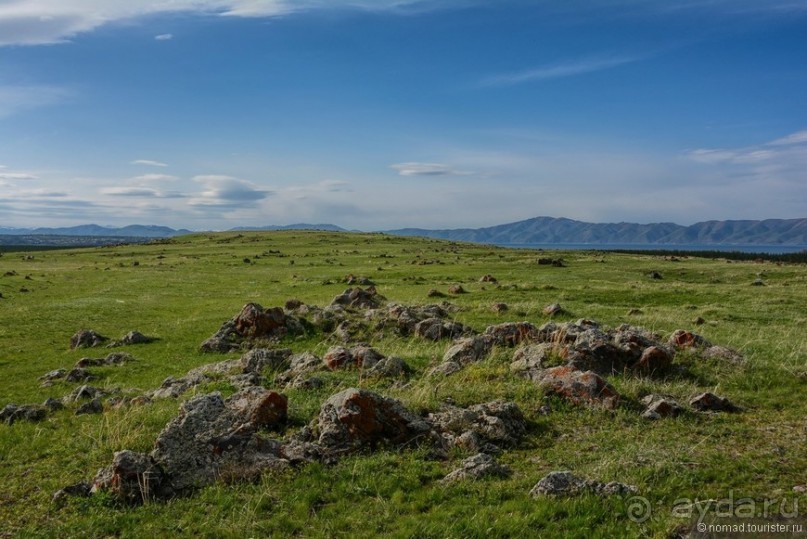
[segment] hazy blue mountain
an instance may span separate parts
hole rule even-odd
[[[190,231],[182,229],[178,230],[169,227],[150,225],[131,225],[119,228],[107,227],[93,224],[68,227],[48,228],[44,227],[36,228],[10,228],[0,227],[0,235],[24,235],[29,236],[33,235],[46,236],[86,236],[125,237],[139,237],[156,238],[171,237],[191,233]]]
[[[386,231],[391,234],[487,243],[506,244],[586,243],[599,244],[625,243],[646,244],[718,244],[807,245],[807,219],[773,219],[758,221],[747,220],[735,221],[708,221],[686,226],[669,223],[639,224],[631,223],[589,223],[563,218],[538,217],[518,222],[476,229],[431,230],[412,228]]]

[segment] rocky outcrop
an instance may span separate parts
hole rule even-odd
[[[164,498],[184,493],[220,480],[246,480],[256,478],[265,470],[286,467],[288,462],[280,457],[280,443],[262,436],[258,430],[280,426],[285,422],[287,413],[287,398],[277,393],[256,386],[239,392],[226,399],[215,393],[194,398],[182,404],[179,415],[169,423],[157,437],[153,451],[147,454],[124,451],[116,453],[111,465],[100,470],[93,481],[92,492],[107,491],[124,503],[139,503],[154,498]]]
[[[299,334],[304,332],[304,327],[301,321],[292,315],[287,315],[281,307],[265,308],[256,303],[247,303],[236,316],[224,323],[216,333],[201,344],[200,349],[204,352],[227,352],[244,347],[248,347],[257,340],[276,340],[288,334]]]

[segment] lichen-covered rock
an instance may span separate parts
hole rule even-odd
[[[577,405],[599,406],[608,409],[615,409],[619,401],[619,395],[606,381],[593,371],[581,371],[569,366],[561,366],[548,369],[542,373],[539,383],[544,389],[547,394],[556,395]]]
[[[492,455],[484,453],[479,453],[463,460],[461,467],[453,471],[443,478],[441,482],[448,483],[467,479],[474,480],[478,480],[487,477],[507,477],[512,473],[509,467],[499,464]]]
[[[516,350],[513,356],[513,360],[510,366],[511,371],[521,376],[533,381],[539,381],[543,372],[548,367],[547,363],[555,361],[566,353],[565,347],[560,348],[550,343],[538,343],[534,344],[529,344]]]
[[[155,341],[154,337],[149,337],[138,331],[130,331],[119,340],[113,342],[107,345],[107,348],[110,348],[122,346],[140,344],[147,344]]]
[[[10,425],[18,421],[36,422],[41,421],[47,416],[48,408],[42,405],[30,404],[25,405],[7,404],[0,412],[0,421]]]
[[[276,426],[285,420],[287,403],[284,396],[260,387],[256,387],[238,392],[225,400],[217,393],[196,397],[182,404],[179,416],[169,422],[157,438],[151,456],[156,464],[164,471],[166,479],[172,490],[180,492],[210,484],[222,477],[231,480],[241,480],[256,477],[263,469],[283,467],[286,463],[279,458],[279,443],[262,437],[257,432],[259,428]]]
[[[154,498],[164,494],[163,490],[164,474],[149,455],[125,450],[114,453],[112,465],[99,470],[92,483],[89,493],[94,493],[104,491],[111,492],[118,500],[131,505],[135,505],[147,502]]]
[[[440,435],[446,448],[457,447],[476,452],[497,452],[506,447],[515,447],[526,433],[526,421],[520,409],[514,402],[494,401],[487,403],[479,404],[466,408],[447,406],[440,412],[429,414],[427,420]]]
[[[412,372],[412,368],[402,359],[396,356],[390,356],[379,361],[368,370],[365,374],[372,377],[398,378],[406,376]]]
[[[349,349],[344,347],[339,346],[330,348],[323,357],[323,362],[332,370],[343,368],[371,368],[385,357],[380,353],[371,347],[366,345],[358,345]]]
[[[659,346],[649,346],[643,350],[639,359],[632,367],[633,370],[645,374],[652,375],[668,371],[672,365],[673,357],[671,353],[663,347]]]
[[[244,373],[254,373],[259,374],[265,369],[277,370],[290,368],[290,359],[293,352],[289,349],[277,349],[255,348],[242,355],[240,359],[240,364]]]
[[[589,492],[598,495],[618,495],[638,492],[636,487],[616,482],[603,483],[598,481],[589,480],[575,475],[569,471],[556,471],[551,472],[540,480],[529,493],[533,496],[572,496]]]
[[[729,412],[735,412],[740,410],[725,397],[721,397],[709,392],[705,392],[696,396],[690,400],[690,404],[695,410],[700,411]]]
[[[86,368],[98,366],[115,365],[121,365],[135,360],[130,354],[118,352],[119,353],[110,353],[104,358],[90,358],[88,357],[82,358],[75,364],[75,368]]]
[[[674,399],[661,395],[651,394],[644,397],[641,402],[648,408],[643,412],[642,417],[649,420],[656,420],[668,417],[675,417],[684,411]]]
[[[680,329],[673,332],[668,341],[669,345],[679,349],[688,348],[707,348],[713,345],[701,335],[685,330]]]
[[[257,340],[267,340],[278,339],[288,334],[295,334],[304,332],[304,326],[301,321],[291,315],[287,315],[281,307],[264,308],[256,303],[247,303],[237,315],[223,324],[216,333],[201,344],[200,350],[204,352],[229,352],[242,347],[246,347]]]
[[[705,349],[702,353],[703,358],[721,361],[731,364],[740,365],[744,363],[745,359],[741,353],[730,348],[718,345],[714,345]]]
[[[443,362],[452,362],[464,365],[482,360],[490,353],[495,341],[491,335],[479,335],[477,336],[463,338],[455,340],[451,347],[446,351],[443,357]]]
[[[368,309],[378,308],[385,299],[379,294],[374,286],[371,286],[366,289],[359,288],[359,287],[346,289],[343,293],[337,296],[332,300],[331,305],[340,305],[346,307]]]
[[[440,318],[428,318],[417,323],[414,327],[414,334],[419,337],[428,340],[437,341],[445,338],[449,338],[453,339],[465,335],[471,334],[473,330],[459,323],[444,320]]]
[[[103,404],[99,398],[95,398],[90,401],[82,404],[76,409],[75,415],[88,415],[99,414],[103,413]]]
[[[538,328],[529,322],[508,322],[487,327],[483,335],[489,336],[495,345],[512,347],[522,343],[537,341],[538,333]]]
[[[93,330],[80,330],[70,338],[70,349],[73,350],[81,348],[89,348],[99,346],[110,339],[101,335]]]
[[[326,456],[332,459],[344,454],[385,445],[394,446],[408,445],[430,436],[430,425],[402,405],[399,401],[362,389],[349,388],[331,397],[321,405],[319,414],[312,429],[319,433],[318,442]]]

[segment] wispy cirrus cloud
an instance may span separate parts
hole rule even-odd
[[[138,159],[130,162],[129,164],[134,165],[138,165],[158,167],[168,167],[168,164],[160,161],[144,159]]]
[[[510,86],[524,83],[562,78],[574,76],[611,69],[624,65],[640,61],[650,57],[646,55],[626,55],[594,56],[539,66],[514,72],[498,74],[486,77],[479,82],[479,86],[492,87]]]
[[[397,171],[398,175],[403,176],[446,176],[467,175],[471,174],[470,172],[457,170],[445,164],[420,162],[406,162],[389,165],[391,168]]]
[[[34,180],[38,179],[38,176],[32,174],[24,173],[0,172],[0,180],[12,180],[10,181],[19,180]]]
[[[696,149],[688,152],[688,157],[697,162],[707,164],[717,164],[750,165],[764,163],[775,163],[783,165],[797,161],[801,164],[802,160],[807,160],[807,130],[802,130],[763,144],[736,148]]]
[[[157,41],[167,41],[172,40],[174,36],[170,33],[165,33],[167,34],[160,34],[155,36],[154,39]]]
[[[0,119],[24,111],[58,104],[68,100],[73,96],[73,91],[67,87],[52,85],[35,84],[23,85],[9,85],[0,83]],[[2,35],[2,27],[0,23],[0,35]]]
[[[78,0],[13,0],[0,2],[0,45],[36,45],[62,43],[78,35],[115,22],[163,14],[194,14],[202,16],[256,17],[276,17],[300,11],[328,9],[394,10],[422,4],[422,0],[334,0],[330,2],[318,0]],[[171,34],[161,34],[158,38],[166,39]]]

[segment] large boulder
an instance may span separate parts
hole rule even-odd
[[[285,421],[287,410],[286,397],[258,386],[237,393],[225,400],[217,393],[196,397],[182,404],[179,416],[167,424],[157,438],[151,456],[156,464],[164,471],[168,483],[173,491],[180,492],[210,484],[222,476],[232,480],[253,478],[264,469],[282,467],[279,456],[279,443],[264,438],[257,434],[258,429],[277,426]]]
[[[429,424],[405,407],[398,401],[363,389],[349,388],[331,397],[321,405],[319,414],[312,428],[318,435],[318,442],[326,457],[333,459],[343,454],[374,448],[378,446],[403,446],[411,444],[428,437],[431,429]]]

